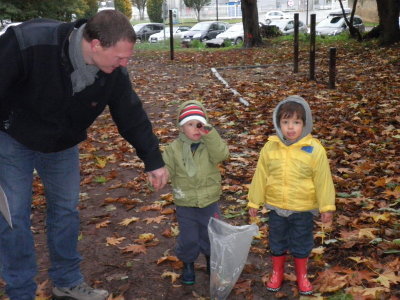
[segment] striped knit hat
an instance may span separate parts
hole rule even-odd
[[[179,125],[182,126],[187,122],[191,120],[197,120],[204,124],[207,124],[206,117],[206,115],[200,106],[195,104],[196,103],[190,103],[181,110],[179,117]]]

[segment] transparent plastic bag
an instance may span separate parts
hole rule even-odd
[[[248,254],[253,236],[258,235],[258,226],[254,224],[250,225],[234,226],[218,219],[211,217],[208,226],[211,249],[210,264],[210,298],[220,300],[226,299],[234,286],[241,273],[247,259]]]

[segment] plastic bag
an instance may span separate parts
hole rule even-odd
[[[240,275],[245,264],[253,237],[258,234],[258,226],[254,224],[250,225],[234,226],[220,220],[212,217],[209,222],[208,226],[208,230],[211,248],[210,265],[210,296],[212,300],[217,299],[219,300],[226,299],[231,291]]]

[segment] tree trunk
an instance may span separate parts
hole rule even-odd
[[[400,2],[397,0],[377,0],[377,4],[379,19],[380,24],[379,25],[382,31],[379,38],[382,45],[390,45],[400,41],[399,17],[400,7]]]
[[[244,31],[244,47],[249,48],[262,45],[263,44],[260,32],[259,26],[258,15],[257,0],[242,0],[241,3],[242,16]]]
[[[357,39],[358,41],[362,41],[362,36],[359,30],[353,26],[354,15],[356,10],[357,2],[359,0],[354,0],[352,9],[351,11],[350,20],[348,20],[346,15],[344,9],[343,5],[342,0],[339,0],[340,5],[343,13],[343,15],[345,22],[349,29],[350,35],[353,38]]]

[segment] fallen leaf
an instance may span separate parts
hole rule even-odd
[[[97,229],[101,228],[108,227],[108,225],[112,222],[108,220],[101,222],[97,224],[96,223],[96,227]]]
[[[171,277],[171,283],[174,283],[180,276],[180,275],[174,272],[169,271],[165,271],[161,276],[162,278]]]
[[[160,224],[161,221],[169,218],[165,217],[167,216],[161,215],[160,216],[151,218],[150,217],[148,218],[143,219],[147,224],[154,223]]]
[[[119,248],[123,250],[123,253],[131,252],[135,254],[143,253],[146,254],[147,252],[147,250],[145,246],[144,245],[134,244],[129,244],[128,246],[121,248]]]
[[[109,245],[119,245],[122,241],[126,239],[125,237],[118,237],[120,238],[112,237],[107,237],[106,240],[106,244]]]
[[[128,226],[130,223],[139,221],[139,218],[137,217],[133,217],[129,218],[126,218],[119,223],[117,224],[124,226]]]

